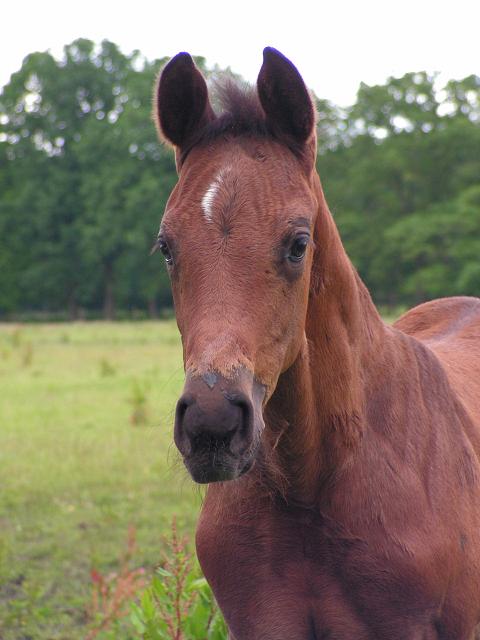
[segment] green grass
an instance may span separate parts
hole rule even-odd
[[[178,461],[172,442],[173,409],[183,382],[181,347],[174,321],[93,324],[0,326],[0,639],[79,639],[85,637],[86,612],[91,590],[90,570],[94,567],[104,573],[115,569],[125,543],[129,524],[136,526],[138,547],[136,565],[152,568],[160,558],[163,534],[167,532],[175,513],[180,529],[192,534],[201,500]]]
[[[183,383],[181,345],[174,321],[151,322],[99,323],[24,325],[0,325],[0,639],[5,640],[79,640],[86,637],[87,613],[92,587],[90,573],[93,568],[105,575],[117,568],[130,524],[136,528],[138,549],[134,565],[151,569],[159,562],[163,548],[162,536],[168,532],[174,514],[180,530],[192,537],[201,499],[178,460],[172,441],[173,410]]]

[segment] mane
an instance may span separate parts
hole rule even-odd
[[[265,114],[258,95],[256,87],[227,75],[215,78],[211,84],[210,91],[211,99],[216,118],[210,122],[193,136],[182,150],[180,161],[183,163],[187,156],[194,147],[212,144],[215,140],[239,137],[248,137],[275,140],[284,144],[298,157],[302,157],[302,148],[293,140],[277,136],[273,130],[267,125]]]

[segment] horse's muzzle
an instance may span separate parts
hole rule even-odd
[[[265,393],[264,387],[256,381],[252,373],[244,368],[239,368],[227,378],[213,371],[200,375],[187,375],[184,392],[177,404],[174,434],[175,442],[193,479],[199,483],[232,480],[239,477],[251,468],[263,428],[262,405]]]

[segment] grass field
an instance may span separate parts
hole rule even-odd
[[[86,638],[89,621],[88,611],[92,590],[91,569],[107,574],[117,569],[130,525],[136,527],[137,552],[133,560],[134,566],[152,569],[162,557],[164,539],[175,514],[179,530],[192,536],[202,496],[189,480],[172,444],[173,411],[183,382],[181,345],[174,320],[154,322],[0,325],[0,640],[78,640]],[[133,637],[115,634],[115,640]]]
[[[85,637],[92,568],[105,572],[115,569],[124,546],[130,524],[136,527],[138,547],[135,564],[152,568],[161,556],[162,534],[167,532],[174,513],[180,529],[192,535],[201,499],[178,462],[172,442],[173,411],[183,379],[180,342],[174,321],[153,322],[101,323],[42,325],[0,325],[0,639],[73,640]]]

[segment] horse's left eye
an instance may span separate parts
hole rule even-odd
[[[295,262],[300,262],[304,258],[309,241],[309,236],[303,235],[295,238],[290,247],[289,252],[287,256],[290,261]]]

